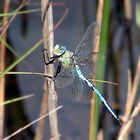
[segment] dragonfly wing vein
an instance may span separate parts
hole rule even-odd
[[[62,68],[62,70],[57,76],[55,79],[55,84],[57,88],[63,88],[73,83],[74,78],[75,80],[75,75],[73,75],[71,70],[69,69]]]

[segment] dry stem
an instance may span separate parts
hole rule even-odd
[[[53,15],[52,8],[52,4],[51,2],[48,6],[48,1],[44,0],[42,0],[41,3],[42,14],[43,28],[43,36],[44,48],[47,49],[47,52],[49,56],[53,56],[52,52],[54,44],[54,35],[52,31],[53,31]],[[48,111],[50,111],[56,108],[57,104],[57,95],[54,88],[54,83],[51,79],[47,79],[47,80],[44,86],[44,90],[45,90],[42,103],[41,111],[40,116],[41,116],[46,113],[47,109],[46,109],[48,104]],[[57,123],[57,113],[55,112],[49,116],[49,121],[50,127],[51,137],[55,138],[55,140],[57,140],[59,139],[58,135],[59,135]],[[43,137],[43,132],[45,123],[43,119],[38,125],[36,132],[35,140],[42,139]],[[45,72],[46,73],[51,76],[53,77],[53,73],[54,69],[52,65],[51,65],[49,66],[48,66]],[[46,69],[46,66],[45,67]]]
[[[0,71],[4,71],[5,67],[5,62],[6,62],[5,58],[6,54],[6,49],[4,48],[6,48],[4,43],[2,42],[1,41],[0,56]],[[0,132],[0,139],[4,138],[3,137],[4,127],[4,106],[1,106],[0,109],[0,129],[1,127]],[[0,80],[0,102],[4,102],[5,90],[4,91],[5,87],[5,77],[1,77]],[[7,29],[4,29],[4,27],[8,22],[8,21],[7,17],[5,17],[3,18],[2,29],[3,29],[1,33],[2,34],[4,35],[1,35],[1,38],[4,40],[6,40],[7,36],[6,38],[7,34]],[[8,13],[10,4],[10,1],[8,0],[5,1],[4,13]]]
[[[134,102],[134,100],[136,96],[136,94],[138,87],[140,76],[140,56],[138,62],[137,66],[136,75],[135,73],[134,81],[132,85],[133,85],[130,92],[132,93],[130,94],[131,93],[127,93],[129,94],[127,98],[130,98],[126,100],[128,101],[127,102],[126,104],[128,108],[127,107],[124,115],[122,118],[124,118],[124,124],[121,130],[120,131],[118,138],[118,140],[127,140],[128,138],[128,136],[131,130],[135,120],[138,115],[140,111],[140,98],[138,103],[137,106],[135,106],[133,113],[132,113],[130,117],[130,115]],[[129,120],[126,120],[127,119]]]

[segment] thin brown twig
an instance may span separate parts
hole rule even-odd
[[[56,6],[67,8],[66,4],[63,2],[52,2],[52,6],[54,7],[54,6],[58,7]],[[40,2],[36,2],[30,3],[30,2],[29,0],[26,4],[26,5],[33,6],[40,6]],[[49,2],[48,6],[50,4]]]
[[[129,101],[131,100],[131,96],[132,92],[131,94],[132,88],[132,82],[130,70],[128,72],[128,88],[127,97],[125,109],[125,112],[123,116],[121,116],[121,120],[124,122],[126,122],[130,116],[132,107],[132,103],[131,105]]]
[[[62,106],[60,106],[56,108],[50,112],[46,114],[45,114],[42,116],[38,118],[30,123],[19,129],[10,135],[4,138],[3,140],[8,140],[19,133],[31,126],[37,122],[45,118],[51,114],[55,113],[56,111],[62,108]]]
[[[140,57],[139,57],[137,66],[136,70],[136,74],[135,74],[132,88],[132,96],[135,97],[136,97],[136,92],[138,88],[139,81],[140,77]],[[133,103],[134,101],[133,97],[132,99],[131,99]]]
[[[0,33],[2,30],[1,36],[3,36],[3,35],[6,31],[10,25],[17,15],[16,12],[15,13],[9,20],[5,25],[0,28]],[[23,0],[21,4],[19,6],[15,11],[18,11],[22,9],[26,4],[26,1],[28,0]],[[6,20],[2,21],[5,22],[5,21]]]
[[[139,101],[137,105],[138,106],[135,106],[133,113],[132,112],[131,117],[128,113],[129,116],[126,115],[128,114],[123,115],[126,116],[128,117],[126,118],[130,117],[129,119],[125,121],[128,121],[126,122],[125,122],[121,130],[120,131],[118,138],[118,140],[127,140],[128,138],[128,136],[131,130],[135,120],[138,115],[140,111],[140,98]],[[132,88],[131,93],[131,97],[129,99],[129,103],[127,103],[129,107],[130,111],[129,112],[131,112],[134,102],[134,100],[136,96],[136,94],[138,87],[140,76],[140,56],[138,62],[136,72],[136,74],[135,74]]]
[[[119,84],[114,82],[102,80],[90,79],[88,80],[91,80],[93,82],[98,82],[108,84],[113,85],[117,85]]]
[[[140,112],[140,98],[139,101],[137,105],[138,106],[135,106],[134,110],[128,121],[122,128],[120,131],[120,133],[118,139],[119,140],[128,140],[128,135],[129,135],[134,124],[134,122],[138,116]]]
[[[102,0],[98,0],[99,4],[98,2],[98,8],[97,15],[96,20],[97,18],[97,22],[99,25],[98,31],[99,29],[98,33],[99,31],[99,35],[96,39],[95,49],[92,51],[97,52],[99,52],[99,48],[100,34],[101,25],[103,13],[103,5],[104,1]]]
[[[133,48],[134,50],[133,44],[134,46],[132,39],[133,39],[132,34],[132,6],[131,8],[132,4],[132,1],[130,0],[124,0],[124,4],[125,20],[125,35],[127,38],[127,43],[128,41],[127,47],[129,55],[128,54],[130,68],[131,70],[132,80],[133,82],[134,75],[134,71],[135,73],[134,68],[135,70],[134,59],[134,52]]]
[[[130,116],[130,115],[132,111],[132,109],[136,95],[137,91],[136,93],[138,86],[139,81],[140,69],[140,58],[139,58],[137,66],[136,73],[134,77],[134,80],[131,88],[131,92],[130,89],[128,92],[126,106],[125,113],[122,118],[122,119],[124,122],[127,121]],[[128,79],[129,83],[128,85],[131,86],[131,83],[130,82],[131,78]]]
[[[132,18],[132,12],[131,7],[132,3],[131,5],[131,0],[124,0],[124,7],[125,13],[124,11],[125,15],[125,16],[127,20],[131,20]]]
[[[89,140],[91,140],[97,136],[94,135],[96,135],[94,130],[93,129],[93,125],[95,122],[94,123],[95,118],[94,114],[95,110],[94,111],[95,105],[95,101],[94,100],[95,94],[92,94],[90,100],[90,117],[89,132]],[[102,20],[103,10],[103,4],[104,0],[98,0],[98,6],[97,15],[96,20],[97,18],[97,23],[99,24],[99,28],[98,29],[100,33],[100,29],[100,28]],[[99,44],[100,38],[100,34],[99,35],[96,39],[95,47],[93,51],[94,52],[98,52],[99,50]],[[95,75],[91,78],[96,79]]]

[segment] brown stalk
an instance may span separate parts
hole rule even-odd
[[[5,58],[6,54],[6,49],[4,48],[6,48],[4,43],[2,42],[1,41],[0,54],[0,71],[4,71],[5,67],[5,62],[6,62]],[[0,129],[1,127],[0,132],[0,139],[4,138],[3,137],[4,127],[4,106],[1,106],[0,109]],[[0,80],[0,102],[4,102],[5,90],[4,91],[5,87],[5,77],[1,77]],[[5,4],[4,9],[4,13],[8,13],[10,4],[10,0],[6,0],[4,6]],[[2,34],[4,35],[0,37],[4,40],[6,40],[7,36],[7,30],[2,30],[1,34]],[[2,27],[4,27],[8,22],[8,21],[7,17],[3,17],[3,20],[1,20],[5,22],[2,23]]]
[[[130,133],[133,126],[134,122],[136,119],[140,111],[140,98],[139,101],[137,105],[138,106],[135,106],[134,110],[131,115],[129,119],[125,121],[128,121],[126,122],[125,122],[123,126],[120,131],[118,138],[118,140],[127,140],[128,138],[129,133]],[[138,87],[140,76],[140,56],[138,61],[136,73],[135,75],[133,84],[131,92],[131,96],[129,100],[129,103],[127,103],[129,107],[130,110],[129,113],[132,109],[132,107],[134,103],[134,100],[136,96],[136,94]],[[123,115],[125,116],[129,117],[127,115]]]
[[[49,39],[50,37],[53,33],[49,31],[49,27],[47,27],[51,25],[48,25],[48,13],[52,14],[50,10],[50,5],[49,8],[47,11],[47,14],[46,11],[47,7],[48,9],[49,2],[48,0],[44,1],[46,0],[41,0],[41,5],[42,17],[43,25],[42,34],[43,38],[44,48],[47,48],[47,44],[49,46],[48,48],[48,50],[50,46],[48,44],[48,42],[52,41]],[[40,116],[43,116],[47,111],[48,104],[48,100],[49,88],[51,87],[48,87],[48,82],[46,81],[44,85],[44,93],[42,102],[41,107]],[[38,126],[37,126],[34,140],[38,140],[38,139],[42,140],[43,138],[43,134],[44,130],[43,132],[45,125],[45,120],[41,120],[38,124]],[[47,71],[45,68],[45,73],[47,73]],[[50,66],[48,68],[50,71]],[[47,34],[48,32],[49,34],[49,35]]]
[[[104,140],[104,134],[103,129],[100,129],[97,135],[97,140]]]
[[[8,22],[6,22],[6,24],[3,24],[5,25],[0,28],[1,36],[3,36],[3,35],[6,31],[12,22],[15,18],[17,14],[16,15],[16,11],[15,14],[10,18]],[[28,0],[23,0],[19,6],[16,10],[17,11],[21,10],[26,4],[26,1]],[[8,17],[6,15],[6,17],[8,21]],[[4,21],[3,19],[3,23],[5,23],[5,19]],[[8,1],[9,1],[10,0],[8,0]],[[1,33],[1,31],[2,31],[2,32]]]
[[[137,66],[136,73],[134,77],[134,79],[132,89],[132,96],[134,96],[135,98],[138,87],[140,76],[140,57],[139,57]],[[134,102],[134,101],[133,97],[131,100]]]
[[[127,20],[131,20],[132,18],[131,4],[131,0],[124,0],[124,4],[125,16]]]
[[[136,72],[132,86],[131,88],[131,80],[130,82],[131,78],[128,79],[129,83],[128,84],[129,89],[128,87],[128,95],[126,105],[125,113],[122,118],[122,119],[124,122],[127,121],[130,116],[131,112],[132,112],[132,108],[134,103],[134,100],[136,96],[139,80],[140,70],[140,58],[139,58],[137,66]]]
[[[47,95],[48,93],[48,110],[49,112],[53,110],[57,107],[57,96],[54,86],[54,81],[53,81],[50,79],[48,79],[48,80],[45,85],[46,85],[47,90],[46,91]],[[52,113],[54,114],[49,115],[49,121],[51,137],[54,137],[55,140],[59,140],[58,134],[59,136],[58,127],[57,112]],[[45,30],[42,32],[51,31],[53,28],[53,17],[52,4],[51,2],[47,13],[44,22],[45,23],[44,26],[43,30]],[[45,43],[45,47],[48,51],[48,55],[51,56],[53,56],[54,39],[54,36],[53,31],[50,35],[49,33],[49,40]],[[50,65],[46,71],[47,74],[52,76],[53,78],[54,73],[54,69],[53,65]],[[46,38],[47,34],[43,33]],[[44,39],[45,41],[46,39],[44,38]]]
[[[118,136],[118,140],[128,140],[128,137],[134,124],[134,122],[138,116],[140,112],[140,98],[139,101],[137,105],[138,106],[135,106],[134,110],[128,121],[122,128],[120,131],[119,138]]]
[[[96,136],[93,135],[97,135],[93,133],[94,129],[93,131],[93,125],[95,118],[94,120],[94,115],[95,109],[94,111],[95,105],[95,100],[94,102],[95,98],[94,99],[95,95],[96,94],[91,94],[90,103],[90,117],[89,132],[89,140],[90,140]],[[96,20],[97,18],[97,22],[99,25],[99,32],[100,32],[100,28],[102,19],[103,11],[103,2],[105,1],[101,0],[98,0],[98,6],[97,15]],[[94,52],[98,52],[99,50],[99,44],[100,38],[100,34],[99,35],[96,39],[96,42],[95,47],[93,51]],[[93,79],[96,79],[95,75],[94,74]]]
[[[125,36],[126,34],[128,44],[127,44],[129,56],[128,59],[129,57],[129,63],[131,71],[132,79],[133,82],[134,74],[134,68],[135,70],[134,61],[134,52],[133,47],[134,49],[133,45],[132,36],[132,26],[131,28],[132,22],[132,10],[131,5],[132,7],[132,1],[130,0],[124,0],[124,5],[125,19]]]
[[[47,49],[47,52],[49,56],[53,56],[53,52],[54,40],[54,35],[52,31],[53,31],[53,16],[52,7],[52,3],[48,4],[48,1],[46,0],[42,0],[41,3],[42,16],[43,26],[43,36],[44,48]],[[47,79],[47,80],[44,85],[44,95],[41,107],[40,117],[41,116],[46,113],[47,109],[47,105],[48,106],[48,110],[49,112],[56,108],[57,106],[57,96],[56,92],[54,88],[54,81],[50,80],[52,79]],[[49,120],[50,128],[51,138],[54,138],[55,140],[59,140],[58,124],[57,119],[57,114],[55,111],[53,114],[49,115]],[[40,121],[36,130],[36,133],[35,140],[41,139],[40,140],[43,138],[43,133],[45,122],[43,119],[42,121]],[[47,70],[45,65],[45,73],[53,77],[54,72],[54,68],[53,65],[49,65],[48,67],[47,65]]]
[[[132,108],[132,104],[130,100],[131,100],[131,96],[132,92],[131,94],[132,88],[132,82],[130,70],[128,72],[128,88],[127,97],[125,109],[125,113],[124,114],[121,118],[122,121],[125,122],[129,119],[131,112]],[[129,103],[129,101],[130,101],[130,102]]]

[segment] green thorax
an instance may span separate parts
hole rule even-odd
[[[62,56],[62,57],[58,59],[61,61],[64,68],[70,68],[72,65],[72,61],[71,56],[72,58],[73,53],[69,51],[66,51]]]

